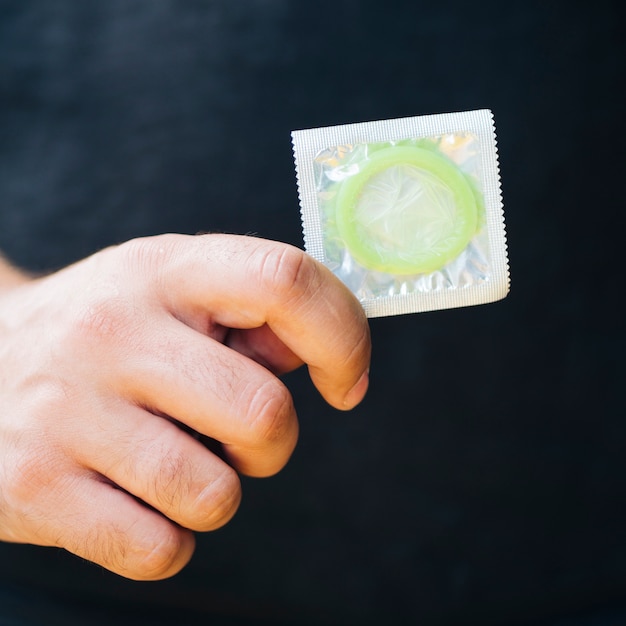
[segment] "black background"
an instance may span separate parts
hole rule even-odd
[[[571,626],[626,624],[626,492],[623,299],[624,167],[624,36],[619,2],[459,2],[233,0],[229,2],[146,0],[0,1],[0,247],[12,260],[34,270],[55,269],[111,243],[151,233],[213,231],[249,233],[302,245],[290,135],[292,129],[490,107],[496,118],[513,290],[504,302],[479,307],[372,320],[374,351],[370,394],[350,415],[332,410],[321,401],[303,371],[287,376],[301,420],[301,442],[289,466],[274,479],[244,481],[244,500],[238,515],[226,528],[203,537],[191,565],[175,579],[158,583],[130,583],[57,550],[0,544],[0,580],[5,580],[0,622],[47,611],[49,623],[108,623],[102,606],[133,602],[124,612],[136,624],[148,619],[140,606],[152,606],[164,620],[168,610],[188,610],[173,623],[230,623],[229,619],[295,623]]]

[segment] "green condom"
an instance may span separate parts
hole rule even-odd
[[[353,258],[367,269],[398,275],[429,273],[439,269],[458,256],[467,246],[477,230],[478,210],[475,194],[465,175],[447,157],[427,149],[405,146],[394,146],[373,152],[357,173],[346,179],[340,184],[336,199],[336,217],[339,233]]]

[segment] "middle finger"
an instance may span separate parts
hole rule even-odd
[[[147,331],[142,343],[144,350],[141,355],[126,355],[121,368],[120,392],[152,412],[165,414],[207,436],[222,442],[229,461],[242,473],[257,476],[268,476],[280,470],[291,456],[298,437],[298,423],[291,396],[282,382],[267,369],[244,355],[190,328],[167,313],[163,313],[158,335]]]

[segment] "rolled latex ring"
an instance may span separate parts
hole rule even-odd
[[[455,258],[467,247],[477,230],[478,210],[475,193],[465,175],[447,158],[430,150],[406,146],[394,146],[373,152],[356,173],[340,183],[336,201],[336,217],[339,233],[352,257],[366,269],[401,275],[428,273],[438,270]],[[360,205],[367,194],[371,196],[376,186],[386,188],[385,194],[390,197],[387,215],[369,224],[365,223]],[[389,184],[380,185],[381,176],[391,168],[396,168],[393,173],[396,179],[404,177],[412,187],[409,191],[410,199],[402,198],[402,179],[398,183],[398,190],[389,189]],[[382,215],[386,208],[378,203],[376,210]]]

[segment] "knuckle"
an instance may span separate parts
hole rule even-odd
[[[241,487],[239,478],[234,470],[227,468],[219,477],[214,480],[201,491],[193,504],[192,510],[188,517],[190,529],[198,531],[207,531],[216,529],[224,525],[231,520],[238,508],[241,501]]]
[[[59,508],[73,491],[80,476],[74,469],[59,459],[56,449],[42,444],[32,443],[31,448],[7,455],[8,462],[0,470],[0,519],[4,518],[6,524],[2,524],[0,535],[9,540],[26,541],[43,545],[51,545],[57,543],[51,534],[60,513]]]
[[[160,525],[152,531],[150,537],[145,540],[143,546],[138,546],[130,552],[125,551],[121,558],[130,577],[145,580],[157,580],[169,576],[180,568],[180,559],[186,548],[185,531],[168,522]]]
[[[272,247],[264,251],[259,266],[262,286],[282,300],[290,300],[298,297],[310,289],[316,275],[316,266],[313,260],[301,250],[290,246]]]
[[[200,478],[191,460],[184,450],[169,446],[156,447],[155,452],[159,459],[158,469],[152,477],[149,489],[149,498],[159,510],[185,527],[197,531],[208,531],[223,525],[233,517],[241,499],[241,489],[237,474],[229,467],[220,475],[208,483]]]
[[[23,510],[36,501],[43,492],[47,492],[51,485],[51,476],[56,476],[58,470],[55,466],[55,460],[50,449],[42,445],[33,445],[28,449],[15,456],[5,469],[3,494],[6,500],[10,499],[14,507]]]
[[[247,425],[252,447],[265,447],[282,440],[289,430],[290,422],[294,416],[293,402],[290,394],[284,385],[277,379],[270,379],[257,388],[249,405]]]
[[[119,297],[104,297],[93,298],[78,314],[73,327],[80,339],[86,338],[90,344],[96,341],[106,344],[112,342],[116,344],[125,337],[133,336],[136,324],[128,310],[127,304]]]

